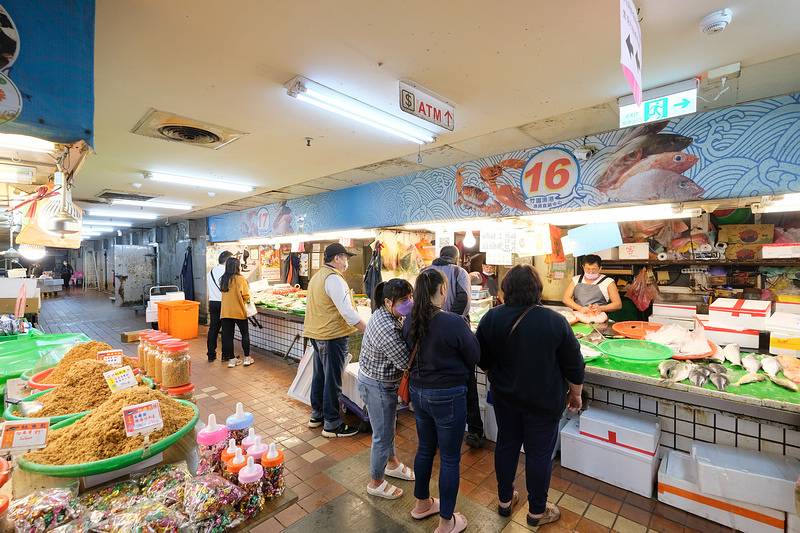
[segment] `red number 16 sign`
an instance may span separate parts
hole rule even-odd
[[[534,209],[547,209],[558,206],[572,197],[580,176],[580,167],[573,154],[566,150],[559,148],[546,148],[533,155],[527,162],[521,173],[521,188],[527,198],[532,199],[528,203]]]

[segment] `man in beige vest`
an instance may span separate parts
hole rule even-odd
[[[324,265],[309,281],[304,329],[304,336],[310,339],[314,351],[313,374],[310,396],[312,413],[307,427],[314,428],[324,425],[322,435],[326,437],[346,437],[357,434],[359,429],[343,423],[339,409],[339,399],[342,387],[342,375],[348,350],[348,336],[356,331],[365,331],[366,325],[358,313],[350,290],[343,275],[353,254],[347,251],[343,245],[335,243],[326,247],[324,253]]]

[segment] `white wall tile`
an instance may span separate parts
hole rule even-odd
[[[676,419],[692,422],[694,422],[694,414],[691,408],[684,407],[680,405],[676,405]]]
[[[623,396],[624,407],[626,408],[639,410],[639,403],[640,397],[637,395],[625,393]]]
[[[608,403],[613,405],[622,406],[623,404],[623,393],[616,391],[608,391]]]
[[[797,447],[800,447],[800,432],[790,429],[786,429],[785,434],[786,444]]]
[[[785,453],[788,457],[789,456],[800,458],[800,447],[788,446],[788,444],[785,448]]]
[[[699,441],[714,443],[715,441],[715,436],[714,429],[710,427],[699,425],[695,425],[694,430],[695,428],[694,438]]]
[[[715,432],[715,443],[720,445],[724,445],[734,447],[736,446],[736,434],[732,432],[725,431],[717,429]],[[800,450],[800,448],[797,449]]]
[[[657,402],[651,399],[642,397],[640,401],[640,409],[644,412],[653,414],[657,414]]]
[[[737,422],[737,433],[749,436],[755,437],[759,437],[759,424],[755,422],[749,420],[739,419]]]
[[[662,431],[659,442],[663,446],[674,449],[675,447],[675,435],[670,432],[666,432]],[[800,450],[800,448],[797,449]]]
[[[608,403],[608,391],[605,389],[601,389],[597,387],[594,387],[593,395],[593,399],[600,402],[604,403]]]
[[[767,440],[762,439],[760,442],[762,452],[770,453],[779,455],[783,455],[784,451],[784,447],[782,443],[779,443]]]
[[[737,447],[740,448],[758,451],[759,449],[759,438],[750,437],[745,435],[739,434],[737,437]]]
[[[713,427],[715,422],[714,413],[708,411],[697,409],[695,411],[695,423]]]
[[[736,417],[720,414],[716,414],[715,420],[715,424],[717,429],[721,429],[727,431],[736,432]],[[800,445],[800,438],[798,441],[798,445]],[[800,433],[797,434],[800,436]]]
[[[662,416],[675,418],[675,405],[669,402],[658,400],[658,415]],[[798,440],[798,444],[800,447],[800,437]],[[797,434],[800,435],[800,433]]]
[[[679,450],[684,452],[691,453],[691,449],[693,441],[691,438],[676,435],[675,440],[675,449]]]
[[[675,424],[675,431],[676,435],[685,436],[683,437],[693,438],[694,434],[694,425],[693,423],[681,420],[677,420]]]
[[[674,418],[668,417],[658,417],[660,427],[662,431],[666,431],[674,433],[675,429],[675,422]]]
[[[784,443],[784,428],[781,426],[776,426],[768,424],[761,424],[761,438],[780,443]]]

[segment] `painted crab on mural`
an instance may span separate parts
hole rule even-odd
[[[504,170],[508,168],[520,170],[524,168],[527,161],[513,158],[501,161],[494,165],[482,168],[480,172],[481,178],[489,187],[491,191],[499,202],[506,206],[523,211],[532,211],[525,202],[525,196],[522,190],[518,187],[513,186],[501,180],[503,176]]]

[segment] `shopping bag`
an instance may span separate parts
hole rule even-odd
[[[246,315],[248,318],[253,317],[258,314],[257,313],[257,309],[255,305],[252,301],[245,303]]]
[[[297,374],[288,391],[289,396],[310,406],[310,392],[313,375],[313,363],[314,351],[313,347],[310,343],[304,353],[298,366]]]

